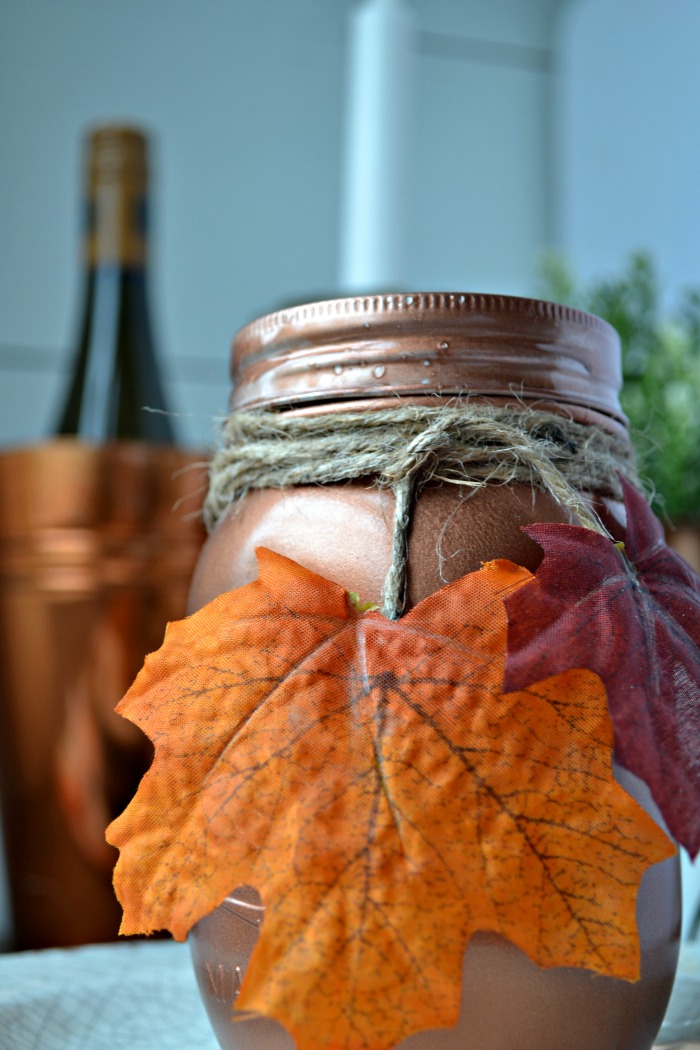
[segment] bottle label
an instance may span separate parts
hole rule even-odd
[[[146,263],[147,243],[146,199],[143,186],[136,181],[132,183],[114,181],[101,182],[92,187],[87,202],[85,241],[86,262],[90,266],[109,264],[142,268]]]

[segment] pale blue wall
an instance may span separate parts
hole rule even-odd
[[[558,240],[571,266],[584,282],[620,271],[631,252],[645,250],[654,258],[668,306],[672,307],[683,287],[700,285],[700,9],[697,0],[577,0],[563,11],[558,42],[561,66],[557,140]],[[700,864],[692,866],[683,854],[684,930],[688,927],[700,896]]]
[[[158,137],[154,305],[175,407],[184,413],[183,437],[195,444],[209,441],[212,417],[226,408],[228,346],[235,329],[256,314],[289,299],[336,294],[345,80],[345,36],[350,0],[201,0],[196,4],[181,0],[4,0],[0,40],[0,444],[34,441],[49,429],[72,336],[79,295],[78,255],[79,139],[85,126],[98,119],[126,118],[145,122]],[[527,294],[534,290],[535,257],[550,237],[550,137],[548,101],[553,85],[551,43],[553,17],[562,0],[413,0],[421,34],[410,207],[407,211],[406,288],[469,288]]]
[[[4,5],[0,50],[0,140],[3,154],[0,223],[0,347],[15,348],[9,423],[4,404],[2,438],[27,441],[44,433],[58,392],[56,369],[70,343],[79,294],[77,251],[80,164],[79,140],[85,126],[96,120],[120,118],[142,122],[157,135],[156,278],[153,290],[161,344],[172,365],[177,406],[198,416],[185,431],[191,440],[207,439],[211,415],[225,406],[227,348],[235,327],[251,314],[274,305],[280,298],[332,286],[335,266],[340,134],[337,110],[342,86],[343,6],[319,0],[246,4],[207,0],[195,4],[180,0],[32,0]],[[21,370],[23,349],[47,351],[35,359],[39,372]]]
[[[700,4],[695,0],[579,0],[568,7],[560,35],[562,83],[559,132],[560,230],[562,245],[583,279],[619,269],[629,253],[640,248],[652,252],[670,296],[689,283],[700,285],[700,67]]]

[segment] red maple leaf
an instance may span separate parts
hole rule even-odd
[[[665,545],[662,527],[639,492],[622,480],[628,526],[624,546],[584,527],[561,524],[537,524],[522,529],[544,549],[544,558],[534,580],[509,596],[506,602],[509,623],[508,654],[504,686],[507,691],[524,688],[541,679],[574,668],[588,668],[604,679],[615,736],[615,756],[621,764],[646,782],[673,836],[694,856],[700,848],[700,579],[682,558]]]

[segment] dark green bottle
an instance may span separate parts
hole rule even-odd
[[[148,238],[147,229],[147,139],[138,129],[120,126],[104,126],[90,133],[87,144],[84,258],[86,269],[85,295],[78,341],[67,392],[55,431],[61,435],[74,435],[89,442],[102,443],[114,440],[134,440],[166,444],[175,443],[172,417],[168,414],[152,334],[147,291]]]

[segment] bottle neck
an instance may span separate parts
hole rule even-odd
[[[118,267],[126,270],[145,271],[147,264],[147,203],[145,185],[138,179],[120,181],[116,179],[102,179],[93,182],[89,187],[86,205],[84,244],[84,261],[89,271],[105,267],[112,269]]]
[[[76,348],[67,394],[59,417],[58,432],[98,442],[118,439],[168,443],[174,439],[152,336],[146,286],[147,250],[147,168],[144,136],[132,129],[108,126],[92,134],[87,159],[86,201],[83,245],[86,285],[79,341]]]
[[[150,325],[144,270],[140,268],[103,264],[89,267],[80,336],[70,388],[57,429],[59,434],[73,434],[94,442],[118,439],[142,440],[168,444],[174,442],[174,433],[160,379]]]

